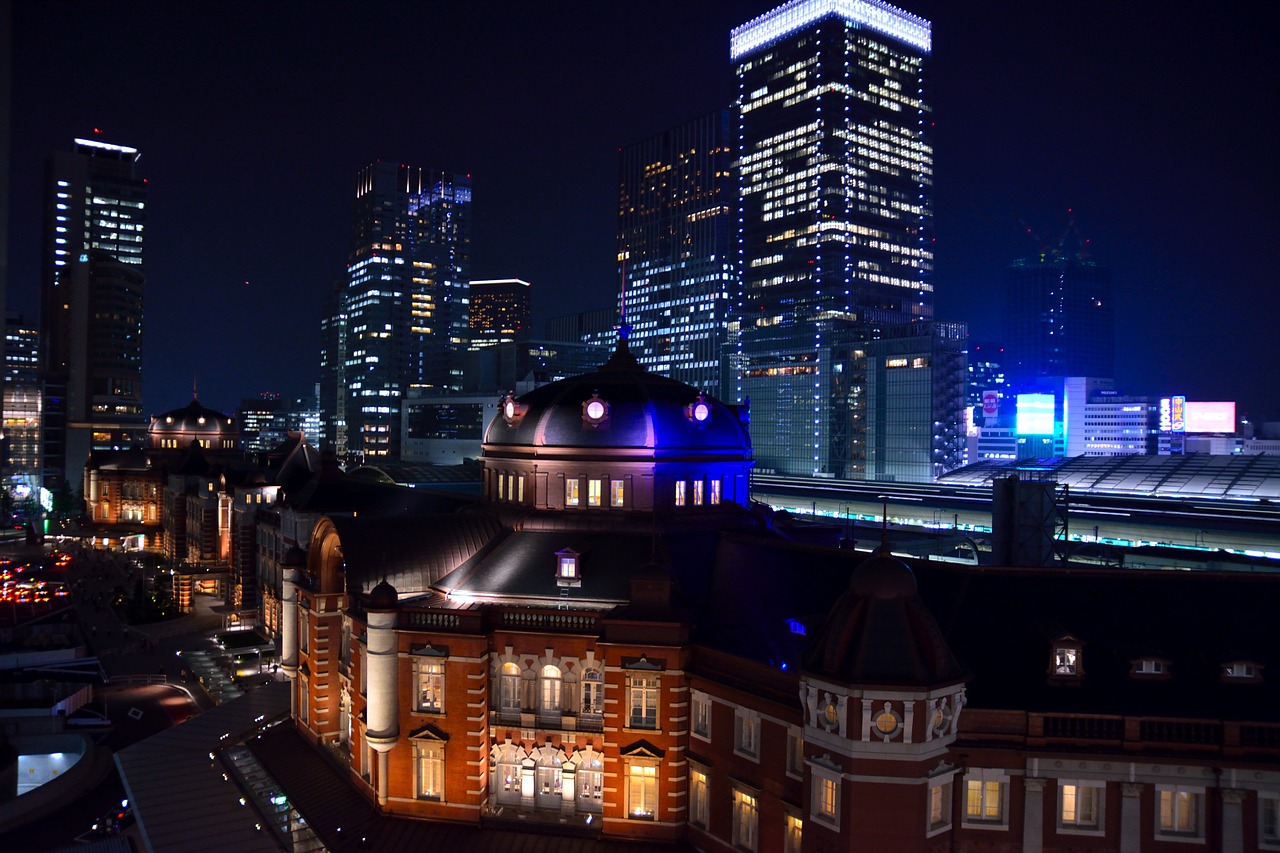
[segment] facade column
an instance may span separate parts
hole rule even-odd
[[[378,593],[381,587],[386,587],[386,601],[369,600],[366,611],[367,637],[367,701],[366,708],[367,726],[365,736],[366,743],[378,754],[378,799],[380,807],[386,805],[388,795],[387,774],[387,753],[396,746],[399,738],[398,643],[396,632],[397,615],[395,590],[384,581],[373,592]]]
[[[1141,797],[1144,785],[1133,783],[1121,783],[1122,798],[1120,844],[1120,853],[1140,853],[1143,834],[1141,820]]]
[[[1244,848],[1243,802],[1248,792],[1238,789],[1221,789],[1222,803],[1222,845],[1221,850],[1225,853],[1243,853]]]
[[[1024,789],[1023,837],[1022,846],[1023,853],[1041,853],[1043,847],[1044,821],[1043,795],[1045,784],[1044,778],[1027,777],[1023,779]]]

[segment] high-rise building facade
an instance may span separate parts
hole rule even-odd
[[[733,202],[731,112],[724,109],[665,131],[621,150],[619,160],[619,264],[623,284],[620,308],[632,329],[628,343],[633,354],[650,370],[721,396],[721,365],[724,355],[728,302],[734,276],[730,239]]]
[[[1037,387],[1038,380],[1046,380],[1046,387],[1057,387],[1066,376],[1114,378],[1114,310],[1110,269],[1079,255],[1055,250],[1013,262],[1006,272],[1006,378],[1015,391]]]
[[[3,440],[7,455],[7,477],[33,488],[39,485],[40,451],[41,401],[39,371],[39,331],[21,317],[6,317],[3,381]]]
[[[360,171],[357,180],[353,243],[345,282],[332,293],[322,324],[322,409],[327,419],[325,437],[342,453],[339,437],[345,435],[345,454],[357,458],[399,458],[401,401],[410,388],[454,389],[460,385],[459,353],[465,350],[468,333],[467,285],[470,266],[471,177],[378,161]]]
[[[531,330],[531,283],[517,279],[472,280],[469,291],[469,325],[470,335],[469,348],[473,350],[501,343],[507,343],[529,339]]]
[[[138,445],[145,437],[147,425],[142,402],[142,320],[144,285],[144,245],[147,187],[138,170],[138,149],[89,139],[75,139],[72,150],[55,152],[48,162],[44,257],[41,300],[41,367],[43,386],[43,481],[53,490],[67,485],[78,490],[90,451]]]
[[[928,320],[933,316],[932,177],[931,113],[926,96],[926,59],[931,49],[931,23],[878,0],[794,0],[733,30],[730,53],[737,74],[739,202],[737,233],[740,282],[730,334],[740,380],[734,396],[751,399],[753,437],[759,468],[792,474],[860,478],[866,474],[866,378],[859,374],[857,351],[886,327]]]

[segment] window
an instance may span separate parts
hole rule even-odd
[[[580,501],[579,494],[580,482],[576,479],[566,479],[565,484],[565,506],[578,506]]]
[[[438,713],[444,713],[444,666],[443,662],[431,660],[418,661],[417,692],[417,710]]]
[[[838,826],[838,804],[840,783],[838,778],[828,773],[818,771],[815,767],[815,772],[812,778],[812,815],[815,819],[832,826]]]
[[[709,824],[709,787],[707,773],[703,770],[693,769],[690,776],[690,822],[705,829]]]
[[[732,843],[739,848],[752,851],[757,849],[758,805],[756,797],[742,790],[735,789],[733,793],[733,808]]]
[[[581,581],[580,568],[580,554],[570,549],[563,549],[556,552],[556,577],[558,586],[580,586]]]
[[[1007,777],[999,771],[989,770],[979,770],[966,777],[965,788],[965,807],[964,824],[979,826],[985,825],[1005,827],[1006,799],[1008,787]]]
[[[1203,791],[1198,788],[1160,786],[1157,791],[1157,821],[1156,832],[1158,836],[1203,837]]]
[[[522,796],[521,783],[521,762],[518,753],[514,747],[507,746],[499,756],[495,765],[497,795],[500,803],[519,804]]]
[[[709,739],[711,728],[711,700],[708,695],[699,691],[692,691],[692,733],[700,738]]]
[[[682,507],[686,505],[686,496],[687,482],[684,480],[678,480],[675,484],[675,506]]]
[[[541,669],[539,681],[539,713],[546,716],[559,717],[561,710],[562,681],[560,669],[553,665],[546,665]]]
[[[951,825],[952,819],[951,814],[952,784],[949,778],[945,781],[939,781],[931,782],[929,789],[929,811],[927,833],[932,834],[945,830]]]
[[[1223,666],[1223,675],[1224,679],[1255,680],[1259,679],[1259,668],[1254,663],[1245,661],[1234,661]]]
[[[600,670],[591,669],[584,672],[582,678],[580,711],[581,715],[591,717],[601,717],[603,709],[603,676]]]
[[[1101,784],[1086,783],[1071,781],[1059,781],[1058,828],[1064,832],[1097,831],[1102,827],[1102,810],[1105,799],[1105,787]]]
[[[1165,663],[1161,660],[1157,659],[1142,659],[1134,662],[1133,667],[1133,673],[1139,675],[1163,675],[1166,671]]]
[[[802,846],[802,837],[803,821],[796,815],[788,814],[786,817],[784,843],[784,853],[800,853]]]
[[[579,765],[576,776],[576,789],[580,811],[598,813],[602,812],[603,776],[603,761],[598,757],[592,757],[585,760]]]
[[[635,819],[654,819],[656,814],[657,792],[657,763],[646,763],[635,762],[628,766],[627,777],[628,789],[627,793],[628,817]]]
[[[709,504],[716,505],[720,504],[721,494],[721,481],[718,479],[711,479],[709,482]]]
[[[1259,844],[1266,847],[1280,847],[1280,793],[1272,793],[1260,792],[1258,796],[1259,828]]]
[[[737,708],[735,712],[735,733],[734,752],[754,759],[758,758],[760,738],[760,722],[758,714],[747,709]]]
[[[623,507],[625,499],[625,481],[621,480],[610,480],[611,507]]]
[[[444,779],[444,757],[442,744],[415,744],[416,766],[416,796],[421,799],[442,800]]]
[[[793,776],[802,777],[804,769],[804,742],[801,730],[796,727],[791,727],[788,732],[787,747],[787,773]]]
[[[631,728],[654,729],[658,728],[657,709],[659,696],[660,678],[656,675],[631,675],[629,687],[630,699],[630,709],[629,724]]]
[[[602,506],[603,481],[599,479],[592,479],[588,481],[588,505],[594,507]]]
[[[704,502],[704,482],[700,479],[692,481],[693,491],[693,505],[698,506],[702,505]]]
[[[521,694],[521,680],[520,667],[514,663],[504,663],[499,676],[499,712],[519,713],[522,707]]]
[[[1079,648],[1072,646],[1059,646],[1055,649],[1053,674],[1060,676],[1074,676],[1079,674]]]
[[[562,762],[558,755],[553,753],[544,756],[537,761],[535,773],[536,801],[538,807],[557,809],[561,808],[563,797],[563,783]]]

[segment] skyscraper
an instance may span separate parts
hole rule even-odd
[[[9,316],[6,323],[3,378],[4,382],[3,405],[4,444],[7,451],[8,476],[13,479],[20,479],[27,487],[39,486],[41,406],[40,392],[38,331],[20,317]]]
[[[470,263],[470,177],[379,161],[359,171],[352,248],[345,281],[332,293],[322,325],[322,408],[327,418],[325,438],[336,441],[345,425],[346,453],[364,458],[399,458],[401,401],[410,388],[456,389],[461,383],[461,369],[456,356],[465,349],[468,332],[467,285]]]
[[[48,162],[44,257],[41,300],[41,369],[44,388],[43,477],[46,488],[80,487],[85,463],[91,450],[134,446],[144,438],[147,425],[142,403],[142,317],[144,286],[144,244],[147,186],[137,169],[138,149],[91,139],[75,139],[72,151],[56,151]]]
[[[1066,252],[1060,247],[1012,263],[1006,272],[1006,379],[1016,391],[1035,387],[1038,380],[1046,380],[1055,390],[1064,376],[1114,378],[1114,311],[1110,270],[1077,253]]]
[[[497,344],[529,339],[531,330],[531,284],[519,279],[472,280],[469,291],[469,325],[470,339],[469,348],[473,350]]]
[[[720,110],[621,149],[619,160],[619,254],[627,322],[631,327],[630,350],[647,369],[720,395],[729,291],[734,277],[730,245],[731,219],[734,213],[730,111]]]
[[[733,30],[730,49],[737,76],[739,188],[737,321],[731,327],[741,380],[735,395],[751,398],[753,443],[760,468],[794,474],[859,478],[866,474],[866,381],[857,364],[864,343],[882,336],[883,328],[932,319],[932,124],[925,94],[925,66],[931,43],[931,23],[878,0],[794,0]]]

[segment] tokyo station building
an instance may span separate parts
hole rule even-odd
[[[716,851],[1280,851],[1280,697],[1275,673],[1277,580],[1266,576],[1106,569],[977,567],[894,558],[884,546],[871,554],[814,541],[749,499],[752,458],[748,408],[725,405],[694,388],[647,372],[630,356],[625,339],[601,370],[507,398],[485,434],[483,497],[447,513],[326,515],[283,573],[282,667],[292,680],[291,722],[262,736],[294,755],[328,753],[311,783],[373,810],[363,833],[374,849],[399,850],[392,824],[468,830],[470,849],[501,849],[512,831],[537,834],[545,850],[638,841],[632,848]],[[347,844],[335,821],[288,792],[312,830],[332,850]]]

